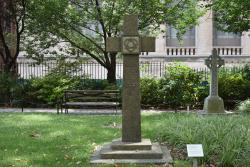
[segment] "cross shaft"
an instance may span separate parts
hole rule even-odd
[[[112,37],[107,39],[107,48],[106,46],[108,52],[121,52],[123,55],[123,81],[122,104],[122,142],[141,142],[141,131],[140,96],[140,85],[139,80],[140,76],[139,71],[139,56],[140,52],[155,52],[155,38],[151,37],[140,37],[138,31],[138,17],[135,15],[124,16],[123,34],[122,37]]]
[[[211,76],[210,91],[210,95],[213,96],[218,96],[218,70],[223,64],[224,66],[224,60],[222,60],[220,56],[218,54],[216,49],[215,49],[212,51],[212,55],[208,57],[205,61],[205,63],[208,67],[210,70]]]

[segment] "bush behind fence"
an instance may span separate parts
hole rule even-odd
[[[91,62],[86,62],[84,63],[79,64],[76,66],[69,66],[61,64],[60,63],[60,68],[61,72],[70,73],[71,76],[85,76],[90,79],[106,79],[107,70],[104,67],[97,63]],[[57,68],[59,64],[54,62],[47,62],[42,64],[38,64],[30,62],[26,63],[17,63],[17,69],[19,77],[25,79],[38,78],[46,76],[49,73],[54,69]],[[163,77],[166,71],[166,66],[167,68],[168,64],[164,62],[140,62],[140,76],[143,77],[154,77],[159,78]],[[122,79],[123,77],[123,64],[121,63],[117,63],[116,66],[116,75],[117,79]],[[203,73],[204,78],[205,80],[208,78],[209,74],[209,69],[205,68],[193,68],[195,71]],[[241,70],[243,68],[241,67],[234,67],[232,68],[224,68],[224,70],[232,72],[232,71],[236,72]],[[4,64],[0,64],[0,71],[3,71]]]
[[[56,104],[57,100],[63,97],[63,91],[70,89],[75,90],[90,89],[94,90],[115,89],[121,89],[122,83],[122,78],[117,77],[117,85],[108,84],[105,73],[99,65],[95,63],[91,63],[77,64],[77,66],[70,64],[65,64],[48,63],[43,65],[39,65],[28,63],[20,63],[18,66],[20,77],[18,79],[6,73],[0,73],[0,105],[9,106],[23,105],[26,106],[52,106]],[[208,96],[209,88],[209,70],[204,68],[192,69],[179,63],[172,64],[171,66],[161,62],[157,63],[140,63],[141,81],[141,87],[142,105],[146,107],[154,106],[157,107],[169,107],[175,109],[182,108],[188,105],[192,105],[194,107],[200,107],[204,98]],[[250,69],[249,65],[244,67],[222,68],[219,74],[219,95],[228,103],[227,106],[234,107],[235,102],[244,100],[250,97]],[[122,64],[117,63],[118,70],[116,74],[122,76]],[[21,69],[24,65],[28,66],[30,71],[24,71],[28,69]],[[23,76],[25,72],[30,75]],[[89,77],[85,77],[87,71],[88,73]],[[153,79],[152,76],[158,77]],[[40,68],[40,71],[35,71]]]

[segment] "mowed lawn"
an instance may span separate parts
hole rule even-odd
[[[19,167],[73,167],[77,166],[81,167],[96,166],[115,166],[113,165],[93,165],[89,164],[90,157],[96,147],[117,138],[121,137],[121,129],[112,127],[112,122],[121,123],[121,116],[106,116],[74,115],[61,115],[42,113],[0,113],[0,167],[8,167],[12,166]],[[199,143],[203,144],[205,156],[200,163],[207,164],[215,164],[218,166],[250,166],[250,116],[246,115],[222,116],[216,116],[202,117],[195,114],[185,114],[163,113],[165,114],[143,115],[142,120],[142,131],[143,137],[166,144],[172,148],[175,161],[175,165],[170,166],[188,166],[189,162],[186,157],[185,148],[185,144],[192,143]],[[144,165],[117,165],[120,166],[146,166]]]

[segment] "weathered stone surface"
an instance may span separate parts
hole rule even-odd
[[[107,38],[106,47],[108,52],[120,52],[121,50],[121,38],[113,37],[109,37],[111,38]]]
[[[154,52],[156,48],[155,43],[155,37],[141,37],[141,51],[144,52]]]
[[[125,54],[135,54],[136,56],[140,54],[141,50],[141,42],[139,36],[134,36],[132,37],[123,37],[122,40],[122,53]]]
[[[138,29],[138,16],[136,15],[126,15],[125,17],[124,15],[123,31],[123,36],[139,36]]]
[[[212,55],[208,57],[205,61],[205,65],[207,65],[207,66],[210,70],[211,76],[210,91],[210,95],[213,96],[218,96],[218,70],[221,66],[225,64],[224,60],[219,56],[216,49],[215,48],[212,52]]]
[[[101,152],[101,158],[106,159],[162,159],[163,155],[163,153],[159,144],[156,144],[152,145],[152,150],[112,150],[111,148],[103,149]]]
[[[131,15],[124,18],[123,36],[120,38],[108,38],[107,45],[107,51],[113,52],[117,51],[117,52],[121,51],[123,54],[123,80],[122,103],[122,141],[115,141],[111,144],[103,146],[101,149],[97,150],[92,158],[91,163],[166,163],[172,160],[168,151],[166,147],[162,148],[159,144],[154,144],[152,145],[149,139],[145,140],[141,140],[141,110],[140,85],[139,80],[140,76],[139,69],[139,53],[143,51],[148,51],[155,52],[155,38],[140,37],[138,31],[138,19],[136,15]]]
[[[205,100],[203,109],[205,113],[224,113],[224,104],[223,99],[218,96],[218,70],[223,64],[224,66],[224,60],[221,59],[216,50],[215,48],[212,52],[212,55],[208,57],[205,61],[205,63],[208,67],[210,70],[211,75],[210,90],[210,94]]]
[[[214,15],[211,9],[209,10],[208,10],[200,17],[199,18],[198,23],[199,21],[199,26],[196,27],[196,40],[195,38],[196,46],[196,55],[199,56],[209,56],[213,47],[213,17]],[[212,1],[203,1],[198,1],[198,3],[200,3],[204,5],[211,2]]]
[[[122,115],[123,113],[122,122],[122,141],[125,142],[141,142],[141,127],[140,100],[139,76],[139,58],[138,56],[130,55],[125,55],[123,59],[124,64],[123,69],[123,76],[124,80],[123,84],[122,101]]]
[[[244,55],[249,56],[250,54],[250,44],[249,46],[250,42],[250,29],[247,31],[242,33],[242,40],[241,38],[242,42],[242,55]]]
[[[152,148],[152,144],[150,140],[148,139],[142,139],[142,141],[140,142],[123,142],[119,139],[120,140],[115,140],[113,141],[111,146],[112,150],[151,150]]]
[[[139,66],[139,56],[140,52],[148,51],[155,52],[155,38],[151,37],[140,37],[138,31],[138,17],[135,15],[124,16],[123,34],[122,37],[114,38],[107,38],[107,51],[112,52],[123,52],[123,81],[122,104],[122,142],[141,142],[141,130],[140,101]]]
[[[223,98],[221,98],[218,96],[209,96],[205,99],[204,106],[203,110],[208,113],[225,113],[224,107],[224,103],[222,99]]]
[[[172,162],[173,161],[169,151],[168,150],[166,146],[161,146],[158,144],[153,143],[152,146],[153,149],[149,151],[150,150],[138,150],[130,151],[130,153],[129,154],[125,156],[125,154],[129,152],[127,150],[123,151],[113,151],[111,148],[113,144],[113,143],[109,144],[106,144],[102,147],[97,149],[91,158],[91,159],[90,163],[99,164],[103,164],[103,163],[107,164],[126,163],[137,163],[148,164],[146,163],[155,164],[168,164]],[[154,158],[154,159],[151,157],[161,157],[159,158]],[[101,155],[105,157],[101,159]],[[110,159],[105,159],[107,158],[112,158]]]

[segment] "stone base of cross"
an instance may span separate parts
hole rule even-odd
[[[211,76],[210,88],[210,92],[209,96],[205,99],[203,109],[205,113],[225,113],[224,107],[224,103],[222,98],[218,96],[218,70],[223,64],[224,66],[224,62],[218,54],[216,49],[215,48],[212,52],[212,55],[208,57],[205,61],[205,63],[210,70]]]
[[[206,112],[204,113],[225,113],[224,104],[223,99],[221,97],[217,96],[209,96],[205,99],[204,104],[203,110]]]
[[[149,37],[143,37],[139,36],[138,29],[138,20],[137,16],[133,15],[129,15],[124,17],[123,33],[122,37],[108,38],[107,41],[107,52],[121,52],[123,55],[123,79],[122,102],[122,138],[117,140],[112,141],[111,143],[103,146],[95,152],[91,159],[91,163],[150,163],[165,164],[173,161],[167,148],[162,146],[157,143],[151,143],[150,139],[141,139],[141,115],[140,92],[140,88],[139,61],[139,56],[140,52],[155,52],[155,38]]]

